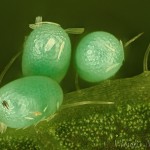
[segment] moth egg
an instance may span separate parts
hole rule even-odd
[[[35,28],[30,34],[25,41],[24,46],[22,60],[22,71],[24,76],[39,75],[48,76],[55,80],[59,82],[63,79],[68,69],[70,63],[71,51],[71,45],[69,37],[65,30],[60,26],[57,24],[43,23],[36,27]]]
[[[29,76],[27,77],[21,78],[13,81],[7,84],[0,89],[0,122],[1,122],[12,128],[24,128],[34,124],[36,124],[45,118],[46,118],[54,114],[58,109],[62,103],[63,99],[63,93],[61,88],[57,82],[53,80],[48,77],[42,76]]]
[[[96,31],[98,32],[93,32],[83,37],[79,43],[76,49],[75,56],[75,65],[77,72],[82,79],[89,82],[98,82],[107,79],[111,77],[119,70],[122,65],[124,58],[124,51],[123,47],[122,42],[118,40],[115,36],[109,33],[101,31]]]

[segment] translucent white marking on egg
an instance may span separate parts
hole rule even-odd
[[[54,46],[56,41],[55,40],[54,38],[50,38],[46,44],[45,47],[45,52],[50,51],[53,47]]]
[[[115,52],[115,50],[112,46],[111,44],[105,44],[105,46],[109,49],[107,50],[112,50],[110,51]]]
[[[43,111],[44,112],[47,110],[48,106],[46,106]]]
[[[35,118],[27,117],[23,117],[28,120],[33,120]]]
[[[45,21],[43,23],[42,19],[43,21],[42,16],[37,16],[35,19],[35,24],[29,24],[29,27],[32,29],[34,29],[42,25],[43,24],[50,24],[60,26],[59,24],[53,22],[49,22]]]
[[[119,63],[115,63],[117,64],[114,64],[106,69],[106,73],[107,72],[111,70],[121,64]]]
[[[0,123],[0,132],[1,134],[5,132],[7,128],[7,125],[1,122]]]
[[[63,40],[63,42],[60,46],[60,47],[57,59],[59,60],[62,52],[64,48],[65,42]]]
[[[119,41],[122,47],[123,47],[123,44],[121,40]]]
[[[40,26],[39,25],[38,23],[42,22],[42,16],[37,16],[35,19],[35,24],[29,24],[29,27],[32,29],[34,29]]]
[[[41,51],[39,50],[39,46],[42,45],[41,41],[40,41],[37,39],[34,40],[35,45],[33,49],[33,51],[36,51],[34,53],[39,55],[37,56],[41,56]]]
[[[84,28],[68,28],[64,30],[67,31],[65,32],[72,34],[82,34],[84,32]]]
[[[124,48],[124,46],[122,41],[121,40],[119,41],[122,48],[123,50]]]
[[[35,19],[35,23],[43,22],[42,21],[42,16],[37,16]]]

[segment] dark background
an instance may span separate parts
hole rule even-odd
[[[34,0],[8,0],[3,0],[0,4],[0,68],[1,72],[12,56],[22,49],[24,40],[27,35],[32,31],[28,26],[29,24],[34,22],[36,16],[42,16],[44,21],[49,21],[59,23],[63,28],[76,27],[85,27],[85,33],[81,35],[71,35],[72,47],[73,53],[76,46],[79,41],[83,36],[92,31],[101,30],[109,32],[113,34],[124,43],[139,33],[144,32],[144,35],[128,47],[125,51],[125,61],[122,67],[118,73],[117,72],[116,78],[132,77],[133,76],[139,74],[143,71],[143,59],[145,51],[150,41],[150,1],[148,0],[94,0],[41,0],[42,1]],[[2,85],[16,78],[21,77],[21,56],[12,67],[7,74],[2,83]],[[64,80],[62,84],[66,84],[70,90],[74,90],[74,76],[73,61],[67,76]]]

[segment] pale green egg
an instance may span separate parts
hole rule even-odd
[[[24,47],[22,59],[22,67],[23,75],[27,76],[34,75],[39,75],[48,76],[55,80],[59,82],[63,79],[68,69],[70,63],[71,51],[71,45],[69,37],[65,30],[58,25],[59,24],[43,23],[36,27],[30,34],[27,38],[24,44]]]
[[[54,114],[59,108],[62,103],[63,99],[63,93],[61,88],[57,82],[47,77],[41,76],[28,76],[30,77],[26,77],[15,80],[7,84],[0,89],[0,122],[1,122],[12,128],[24,128],[34,124],[34,125],[48,117]]]
[[[75,57],[75,64],[77,72],[81,78],[89,82],[98,82],[109,78],[113,76],[119,70],[123,63],[124,57],[124,51],[123,47],[122,42],[117,39],[116,37],[109,33],[101,31],[96,31],[98,32],[93,32],[85,36],[79,43],[76,50]]]

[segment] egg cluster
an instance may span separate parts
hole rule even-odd
[[[49,22],[37,22],[32,26],[33,30],[30,34],[25,40],[22,58],[22,71],[24,77],[11,82],[6,85],[0,89],[0,103],[1,101],[0,110],[0,121],[8,126],[12,128],[25,128],[31,125],[36,124],[49,116],[54,114],[58,110],[61,105],[63,101],[63,93],[61,88],[59,84],[65,76],[69,66],[71,57],[71,43],[68,34],[71,30],[65,30],[59,25],[55,23]],[[122,64],[124,59],[124,55],[122,43],[111,34],[106,32],[98,31],[89,34],[82,39],[77,47],[75,55],[75,67],[77,72],[82,79],[91,82],[98,82],[107,79],[112,76],[118,71]]]

